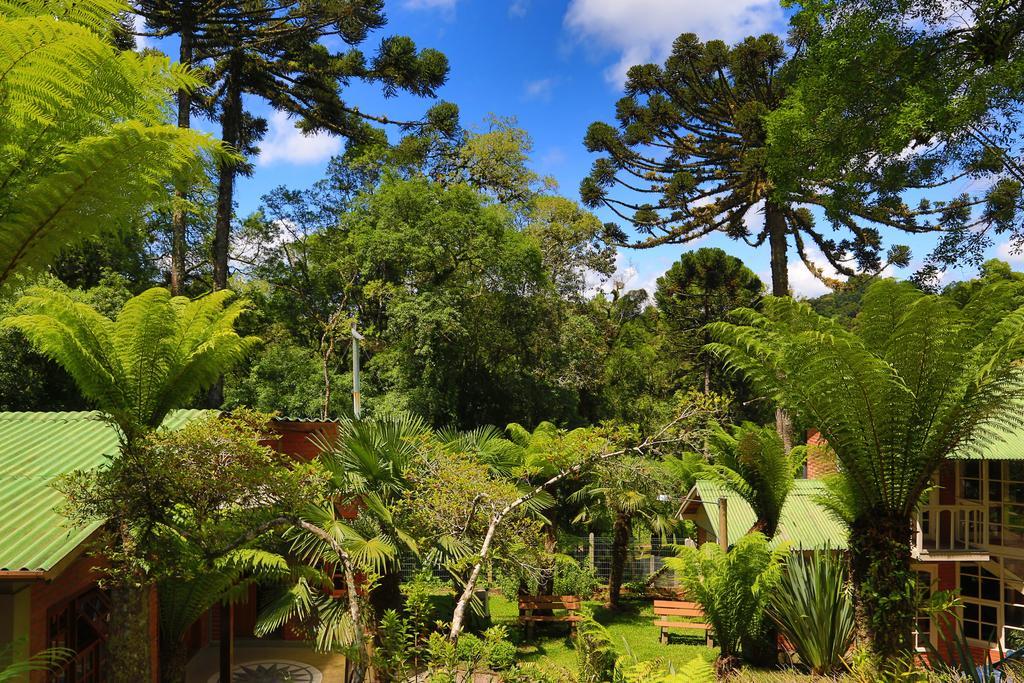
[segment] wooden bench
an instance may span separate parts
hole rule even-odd
[[[705,616],[702,608],[694,602],[677,600],[655,600],[653,607],[655,618],[654,625],[661,628],[660,643],[668,644],[668,629],[675,628],[695,630],[704,632],[706,642],[709,647],[713,646],[712,626],[704,622]],[[683,619],[696,619],[701,621],[687,621]]]
[[[573,596],[529,595],[519,597],[519,622],[525,626],[527,639],[532,638],[533,626],[537,623],[569,623],[571,631],[575,629],[575,623],[581,621],[582,617],[577,614],[581,606],[580,597]],[[535,612],[550,612],[550,614],[535,614]]]

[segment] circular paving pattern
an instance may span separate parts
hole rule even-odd
[[[232,672],[232,683],[322,683],[322,673],[314,666],[300,662],[280,659],[248,662],[236,665]],[[210,678],[208,683],[218,683],[219,674],[215,674]]]

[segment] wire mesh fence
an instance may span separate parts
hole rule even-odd
[[[657,576],[658,584],[664,586],[675,586],[675,578],[672,572],[666,569],[664,561],[666,557],[674,556],[675,552],[671,547],[661,543],[659,538],[653,538],[648,541],[631,540],[627,549],[623,578],[623,582],[633,582],[644,581],[653,576]],[[572,557],[579,565],[592,567],[597,578],[607,582],[611,571],[613,548],[613,537],[591,534],[587,536],[559,538],[559,552]],[[401,557],[403,580],[408,579],[424,566],[413,556],[409,554]],[[443,566],[435,566],[431,568],[434,575],[441,579],[451,579]]]

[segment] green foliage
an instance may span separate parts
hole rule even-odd
[[[235,321],[246,309],[245,301],[234,301],[232,292],[222,291],[191,301],[183,297],[172,297],[166,289],[152,288],[126,302],[114,321],[92,307],[51,288],[31,287],[18,303],[18,315],[4,319],[3,326],[21,331],[40,352],[57,362],[72,376],[83,395],[114,420],[128,443],[160,425],[170,410],[187,403],[245,355],[256,344],[256,338],[239,336],[234,330]]]
[[[28,675],[33,672],[47,672],[55,675],[63,668],[66,663],[74,657],[76,653],[72,650],[65,648],[48,648],[30,657],[24,659],[17,656],[16,651],[27,645],[21,641],[16,641],[0,648],[0,683],[10,682],[15,683],[26,680]]]
[[[582,566],[570,557],[563,555],[556,555],[553,582],[553,595],[573,595],[585,599],[590,598],[600,587],[600,582],[592,566]]]
[[[13,275],[49,265],[64,247],[95,235],[110,233],[151,205],[167,197],[166,182],[201,172],[204,161],[220,149],[209,136],[169,124],[166,104],[174,91],[196,87],[198,81],[184,67],[174,66],[162,55],[118,51],[108,39],[116,28],[115,15],[128,7],[108,0],[55,4],[35,0],[28,2],[3,2],[0,12],[6,18],[0,30],[0,91],[6,115],[0,121],[0,135],[6,150],[0,169],[5,181],[0,200],[0,218],[5,226],[0,248],[0,285],[10,280]]]
[[[764,286],[760,279],[737,258],[720,249],[703,247],[686,253],[659,278],[654,296],[661,314],[660,319],[669,332],[668,342],[669,352],[680,354],[691,363],[703,365],[705,391],[711,390],[713,382],[720,389],[721,379],[712,375],[713,359],[702,352],[703,345],[710,341],[704,329],[709,323],[725,319],[730,311],[739,307],[753,307],[762,294]]]
[[[575,645],[578,673],[577,683],[602,683],[613,679],[618,653],[606,628],[596,621],[588,610],[580,610],[581,620],[576,624]]]
[[[830,549],[812,551],[809,555],[803,552],[789,553],[780,583],[770,596],[769,615],[789,642],[794,646],[802,664],[808,667],[814,675],[827,675],[839,668],[854,639],[855,624],[852,594],[847,580],[844,556]]]
[[[791,240],[812,274],[827,280],[820,266],[810,261],[808,245],[814,245],[838,273],[852,276],[856,269],[876,271],[881,267],[881,238],[877,226],[903,227],[906,208],[849,192],[838,173],[805,182],[794,170],[791,182],[778,183],[768,158],[789,154],[767,134],[766,119],[783,104],[794,73],[782,40],[773,34],[747,38],[731,47],[718,40],[703,42],[694,33],[679,35],[664,65],[648,64],[633,66],[627,74],[626,94],[616,105],[616,125],[598,122],[590,125],[584,141],[588,150],[600,154],[579,190],[585,206],[604,206],[636,229],[638,236],[631,240],[622,228],[613,225],[609,233],[614,242],[644,248],[670,243],[688,243],[715,232],[760,247],[766,244],[771,250],[773,294],[788,294],[787,245]],[[822,234],[810,207],[823,208],[833,229],[843,232],[841,240]],[[763,210],[765,220],[755,229],[745,220],[750,211]],[[910,255],[905,248],[891,251],[888,259],[905,264]],[[792,154],[793,162],[805,158]]]
[[[888,655],[905,646],[915,611],[910,569],[909,520],[939,465],[953,452],[967,455],[979,452],[1003,433],[1024,427],[1019,406],[1024,384],[1019,358],[1024,354],[1024,309],[1017,307],[1015,291],[1004,285],[984,286],[962,308],[949,298],[925,294],[907,284],[879,280],[868,289],[852,331],[814,313],[809,306],[786,299],[769,299],[758,313],[747,309],[736,313],[736,323],[717,323],[711,326],[716,342],[708,347],[734,369],[747,375],[772,399],[817,426],[834,451],[844,473],[848,492],[844,499],[851,518],[852,577],[879,651]]]
[[[706,543],[698,549],[682,546],[677,557],[665,559],[665,564],[675,572],[687,596],[702,606],[708,622],[712,625],[721,650],[720,658],[726,666],[740,651],[741,641],[760,638],[763,634],[765,613],[772,593],[776,590],[781,578],[781,564],[789,551],[785,547],[772,549],[762,533],[753,532],[742,537],[729,552],[724,552],[716,543]]]
[[[805,459],[805,447],[796,447],[787,453],[782,440],[774,428],[745,423],[733,428],[732,434],[719,425],[712,429],[706,443],[715,464],[703,469],[703,475],[721,483],[738,494],[750,505],[756,516],[756,527],[770,539],[776,535],[784,504]]]
[[[781,187],[788,187],[799,179],[835,181],[847,191],[834,193],[834,210],[867,197],[891,209],[891,218],[919,232],[942,227],[938,248],[929,260],[938,265],[960,262],[980,263],[993,234],[1011,230],[1013,243],[1020,243],[1021,171],[1018,161],[1020,150],[1020,102],[1024,87],[1020,39],[1024,18],[1020,8],[996,1],[938,3],[930,0],[894,3],[883,0],[802,1],[793,4],[792,39],[801,46],[794,85],[788,90],[784,104],[768,117],[768,169]],[[939,190],[948,200],[932,201],[913,189]],[[961,26],[949,18],[970,15],[969,26]],[[960,182],[967,176],[973,180],[970,186]],[[971,186],[985,189],[970,193]]]
[[[374,651],[374,669],[382,681],[404,681],[409,670],[408,663],[410,651],[414,644],[415,637],[410,632],[406,622],[395,610],[387,610],[381,617],[377,626],[378,644]]]

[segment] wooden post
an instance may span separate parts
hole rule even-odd
[[[723,497],[718,498],[719,518],[719,545],[724,552],[727,552],[729,547],[728,536],[728,520],[727,499]]]
[[[221,607],[219,654],[219,677],[220,683],[231,683],[232,679],[233,657],[233,637],[234,609],[232,604],[222,602]]]
[[[596,573],[595,555],[595,551],[594,547],[595,543],[595,536],[593,532],[590,532],[588,539],[589,546],[588,551],[588,559],[591,567]]]

